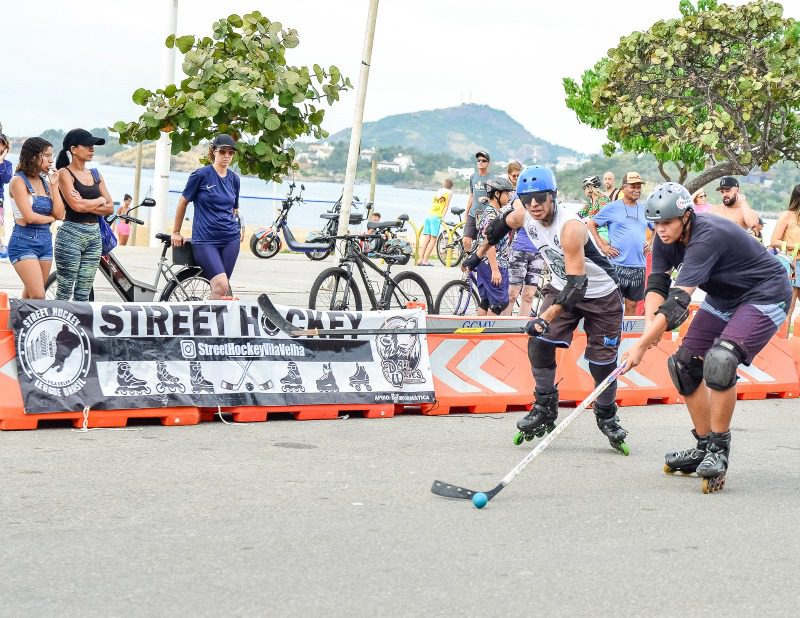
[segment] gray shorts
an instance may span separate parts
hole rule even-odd
[[[644,300],[645,294],[645,267],[630,267],[615,265],[614,266],[619,283],[619,289],[621,294],[624,299],[634,301],[640,301]]]
[[[476,218],[468,214],[465,221],[465,225],[463,229],[463,237],[472,239],[474,241],[477,237],[477,227]]]
[[[540,253],[527,251],[513,250],[508,269],[509,273],[509,285],[514,286],[524,285],[527,286],[535,286],[539,284],[544,263]]]

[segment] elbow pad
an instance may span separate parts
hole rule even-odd
[[[688,308],[691,302],[691,296],[683,290],[678,288],[673,288],[669,290],[668,295],[665,301],[657,310],[655,314],[662,314],[666,317],[668,330],[673,330],[682,324],[688,317],[689,312]]]
[[[489,245],[494,246],[504,237],[510,233],[512,229],[506,222],[506,217],[514,211],[511,210],[495,218],[486,228],[486,239]]]
[[[565,309],[570,311],[584,299],[588,285],[588,279],[586,275],[566,275],[567,285],[560,291],[553,302],[560,305]]]
[[[669,292],[671,284],[671,277],[665,273],[651,273],[648,278],[645,293],[646,294],[650,292],[655,292],[661,295],[665,299],[669,296]]]

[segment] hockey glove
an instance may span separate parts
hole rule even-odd
[[[549,322],[541,318],[537,317],[530,320],[525,327],[525,333],[532,337],[536,337],[550,332]]]

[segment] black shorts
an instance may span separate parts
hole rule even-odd
[[[463,238],[469,238],[473,240],[477,239],[477,227],[476,218],[473,216],[468,214],[465,221],[465,225],[463,229]]]
[[[620,293],[624,299],[638,302],[644,300],[645,294],[645,267],[630,267],[614,265],[619,284]]]
[[[548,342],[560,347],[569,347],[579,322],[583,319],[587,341],[585,354],[586,360],[600,364],[607,364],[615,360],[620,343],[623,317],[623,304],[619,291],[615,290],[603,297],[583,300],[571,311],[563,310],[559,316],[550,322],[550,332],[538,338],[542,341]],[[539,315],[552,305],[559,292],[553,286],[548,284],[543,291],[544,296]]]

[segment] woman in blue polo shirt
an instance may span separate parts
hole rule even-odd
[[[240,232],[237,220],[241,179],[229,168],[236,150],[236,140],[225,134],[216,136],[209,147],[209,158],[212,164],[194,171],[189,178],[177,206],[172,235],[172,246],[182,246],[184,239],[180,232],[188,203],[193,202],[195,207],[191,241],[194,259],[210,279],[212,300],[231,295],[230,280],[238,256],[240,244]]]

